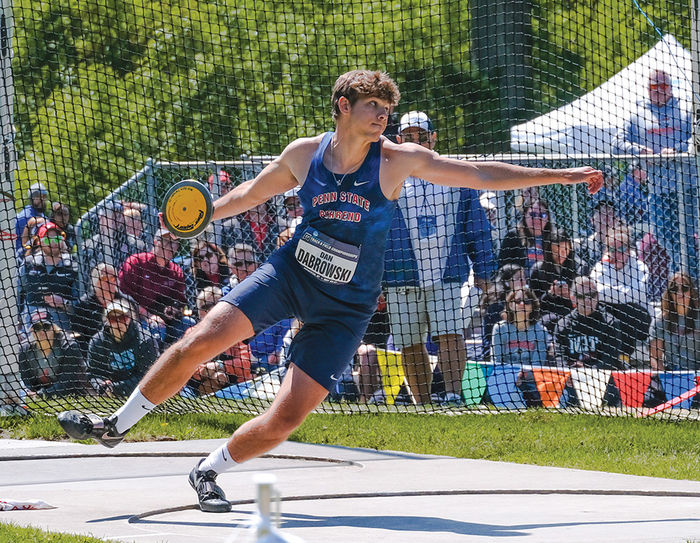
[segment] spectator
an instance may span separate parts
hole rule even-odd
[[[639,259],[644,262],[649,271],[648,292],[649,299],[654,302],[658,302],[661,298],[667,286],[670,272],[669,268],[671,260],[667,251],[656,239],[652,233],[646,232],[637,245]]]
[[[18,261],[21,263],[25,255],[25,248],[22,243],[22,235],[30,218],[35,217],[46,218],[45,211],[45,207],[48,196],[48,192],[45,186],[41,183],[33,183],[30,187],[27,193],[27,198],[28,204],[16,216],[15,230],[16,238],[16,249]]]
[[[409,177],[404,184],[387,242],[384,279],[387,285],[387,300],[394,345],[401,349],[409,387],[415,400],[421,404],[430,403],[432,370],[425,343],[429,330],[438,346],[438,364],[445,381],[445,392],[438,402],[442,405],[459,405],[463,404],[461,383],[466,363],[466,349],[463,337],[464,322],[460,305],[462,284],[468,280],[471,264],[474,268],[476,285],[483,290],[496,267],[492,247],[490,227],[476,190],[436,185],[415,177]],[[426,113],[412,111],[402,116],[397,141],[401,144],[416,143],[433,151],[438,136]]]
[[[594,201],[602,200],[617,201],[619,190],[617,180],[613,168],[606,164],[602,164],[599,169],[603,174],[603,185],[601,188],[593,197]]]
[[[195,308],[197,304],[196,299],[199,293],[207,287],[215,287],[220,288],[228,282],[229,276],[229,272],[228,261],[223,251],[216,244],[206,241],[200,240],[194,242],[192,252],[191,267],[186,277],[189,306]]]
[[[540,365],[546,363],[548,338],[547,332],[539,320],[539,300],[528,287],[510,291],[506,298],[505,303],[504,319],[495,325],[492,336],[491,359],[495,364],[534,365]]]
[[[117,273],[114,267],[105,263],[99,263],[90,273],[91,285],[90,291],[82,296],[74,305],[71,317],[71,328],[83,356],[86,357],[89,343],[93,336],[101,329],[103,324],[102,319],[105,309],[111,302],[121,299],[131,302],[130,298],[119,290]]]
[[[87,359],[90,381],[95,390],[101,395],[114,396],[128,396],[158,356],[158,348],[156,340],[149,331],[140,325],[132,304],[125,300],[115,300],[106,306],[103,328],[90,340]]]
[[[237,224],[237,218],[234,217],[220,221],[215,221],[210,224],[200,238],[210,242],[225,250],[224,239],[224,233],[229,227]],[[211,192],[214,197],[223,196],[232,190],[234,186],[234,181],[227,171],[223,170],[219,170],[208,177],[208,185]]]
[[[576,262],[572,249],[572,242],[563,230],[556,228],[551,231],[550,244],[544,255],[544,260],[537,262],[532,270],[529,282],[530,287],[540,300],[541,319],[544,326],[551,332],[559,318],[569,313],[573,308],[569,289],[577,275]]]
[[[144,229],[141,211],[134,207],[126,207],[123,212],[126,252],[129,255],[147,251],[147,246],[144,240]]]
[[[228,254],[228,263],[230,275],[227,285],[222,289],[224,296],[234,287],[255,271],[258,267],[258,260],[255,251],[251,245],[243,243],[238,243],[229,249]]]
[[[361,344],[356,354],[357,384],[360,402],[367,403],[378,390],[382,390],[382,379],[377,357],[377,349],[386,349],[390,331],[390,326],[386,300],[383,294],[379,298],[377,308],[369,323]]]
[[[283,193],[283,208],[277,219],[278,223],[278,228],[280,232],[284,231],[286,229],[295,229],[297,225],[301,222],[301,218],[303,214],[303,208],[297,194],[299,188],[298,186]]]
[[[167,230],[161,229],[155,233],[152,252],[133,254],[127,259],[119,273],[119,284],[124,293],[132,297],[141,308],[150,316],[155,316],[162,320],[164,326],[161,339],[166,346],[170,344],[183,335],[185,330],[194,324],[194,320],[184,314],[186,303],[186,293],[184,273],[181,267],[171,261],[179,249],[179,242],[170,236]]]
[[[20,344],[18,358],[21,377],[30,397],[41,396],[61,396],[69,394],[86,394],[89,388],[83,358],[77,345],[58,325],[53,322],[48,312],[42,309],[36,309],[30,315],[29,337]]]
[[[70,222],[70,208],[67,204],[57,201],[52,203],[52,208],[50,221],[57,225],[65,234],[65,240],[68,252],[72,253],[76,244],[76,235],[74,226]]]
[[[579,267],[582,275],[589,275],[592,268],[602,257],[605,247],[605,236],[608,228],[622,224],[613,201],[609,200],[597,200],[592,210],[590,220],[591,226],[593,231],[588,237],[578,240],[574,245],[574,251],[576,255],[581,260]]]
[[[651,318],[648,309],[647,294],[648,272],[646,265],[637,258],[631,242],[628,229],[624,226],[609,228],[605,236],[606,250],[601,259],[595,266],[590,277],[596,282],[600,301],[606,310],[621,323],[622,354],[628,356],[634,352],[637,341],[644,341],[648,337]]]
[[[505,264],[515,264],[524,268],[528,278],[535,263],[543,260],[545,251],[548,248],[552,225],[549,207],[544,200],[536,198],[523,208],[523,215],[518,225],[507,233],[502,242],[498,260],[498,267],[502,268]]]
[[[251,371],[251,355],[249,347],[243,343],[239,343],[232,346],[226,351],[213,360],[200,364],[189,381],[187,386],[198,395],[210,394],[230,385],[247,381],[253,378]],[[196,304],[200,320],[204,319],[208,313],[222,297],[221,289],[215,286],[207,286],[197,295]]]
[[[525,270],[521,266],[514,264],[506,264],[499,270],[495,280],[483,295],[481,304],[484,312],[483,323],[483,334],[482,341],[484,357],[489,358],[491,350],[491,338],[494,325],[502,319],[502,315],[505,309],[505,300],[510,291],[525,288],[528,286]]]
[[[500,220],[498,202],[498,195],[494,192],[488,191],[481,194],[479,198],[480,203],[485,213],[491,227],[491,234],[494,253],[499,251],[500,245],[500,237],[499,233],[500,227]]]
[[[279,232],[273,202],[269,201],[258,205],[241,215],[225,223],[223,230],[223,245],[229,248],[239,243],[249,244],[262,259],[266,259],[277,247],[277,239]]]
[[[688,273],[677,272],[672,276],[662,297],[661,306],[661,313],[654,321],[651,327],[650,338],[650,354],[651,368],[658,371],[671,370],[698,371],[700,367],[700,328],[698,320],[698,313],[700,306],[696,285]]]
[[[27,256],[20,272],[21,295],[26,303],[23,320],[26,330],[29,326],[29,312],[43,307],[49,314],[53,322],[66,331],[70,330],[70,313],[77,294],[76,285],[77,269],[71,255],[67,253],[63,232],[52,222],[46,222],[40,226],[33,240],[31,254]]]
[[[568,367],[593,367],[603,369],[628,369],[627,365],[621,361],[620,323],[600,307],[598,301],[598,293],[596,283],[588,277],[579,277],[574,280],[571,299],[575,307],[570,313],[558,321],[553,335],[554,343],[555,359],[558,365]]]
[[[646,188],[647,174],[639,161],[635,160],[629,164],[626,176],[619,186],[618,195],[618,199],[620,212],[623,218],[628,225],[635,225],[635,230],[640,229],[646,229],[649,221]]]
[[[127,245],[124,227],[124,215],[121,203],[110,201],[100,207],[97,214],[98,222],[97,231],[84,243],[82,263],[86,270],[86,274],[102,261],[119,269],[129,256],[132,248]]]
[[[648,157],[657,156],[646,161],[647,166],[649,197],[649,213],[656,239],[663,245],[672,257],[674,272],[679,269],[682,261],[680,248],[684,247],[687,252],[689,270],[696,275],[698,266],[695,238],[698,214],[697,197],[697,169],[693,162],[681,162],[674,158],[677,153],[689,152],[692,128],[692,113],[688,104],[682,102],[673,95],[672,80],[664,70],[654,69],[648,78],[648,99],[639,103],[615,139],[613,147],[616,153]],[[685,238],[681,240],[680,220],[684,222]],[[679,197],[683,200],[684,205],[679,205]]]

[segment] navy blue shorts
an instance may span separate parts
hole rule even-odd
[[[223,300],[240,309],[252,323],[255,336],[284,318],[297,317],[304,324],[293,340],[287,358],[329,391],[353,359],[376,307],[350,304],[336,299],[323,292],[317,285],[318,280],[312,277],[293,260],[274,256],[226,295]]]

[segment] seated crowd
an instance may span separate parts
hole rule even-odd
[[[170,237],[165,230],[150,231],[144,218],[153,211],[141,204],[114,201],[98,210],[93,234],[78,248],[68,206],[56,201],[46,216],[42,210],[47,193],[39,183],[30,188],[30,203],[17,226],[21,242],[17,252],[21,345],[18,359],[26,397],[73,394],[128,396],[161,352],[193,327],[219,300],[254,271],[278,247],[292,236],[303,210],[294,190],[223,223],[211,225],[199,238],[188,243]],[[500,251],[492,256],[496,270],[480,287],[479,303],[468,324],[456,326],[478,347],[469,357],[489,363],[621,370],[638,367],[660,370],[700,370],[700,334],[698,288],[688,272],[669,273],[669,258],[654,242],[652,234],[626,222],[642,215],[609,199],[591,201],[591,235],[576,240],[555,224],[548,203],[536,195],[522,205],[517,224],[499,241]],[[198,367],[181,393],[190,397],[211,394],[230,386],[251,381],[259,375],[284,368],[286,349],[301,323],[288,319]],[[356,357],[330,397],[370,403],[385,402],[379,355],[394,346],[384,294]],[[428,394],[449,391],[449,402],[440,405],[460,405],[459,376],[442,375],[434,363],[423,370],[432,375]],[[527,400],[535,384],[525,371],[518,382]],[[220,171],[219,187],[223,193],[231,187],[228,175]],[[407,402],[418,402],[408,387],[409,377],[401,390]],[[85,269],[86,293],[79,296],[79,269]],[[432,355],[438,352],[428,332],[424,346]],[[448,343],[439,342],[439,349],[451,349]]]

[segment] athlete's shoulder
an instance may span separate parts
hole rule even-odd
[[[313,154],[316,150],[322,141],[324,134],[322,134],[315,136],[298,138],[287,145],[283,151],[281,156],[290,155],[296,156],[310,153]]]
[[[323,134],[317,136],[298,138],[287,145],[276,161],[291,171],[299,184],[302,184],[309,170],[314,154],[323,140]]]

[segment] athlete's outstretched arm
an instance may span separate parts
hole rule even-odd
[[[297,185],[297,181],[292,174],[290,169],[278,157],[269,164],[253,179],[242,183],[226,194],[215,201],[212,220],[218,220],[237,215],[248,210],[278,194],[282,193]]]
[[[478,190],[515,190],[537,185],[587,183],[589,192],[593,194],[601,188],[603,181],[602,172],[590,167],[558,169],[536,168],[529,168],[501,162],[486,162],[458,160],[446,157],[417,145],[413,145],[406,151],[411,154],[412,175],[440,185],[474,188]]]
[[[253,179],[242,183],[225,195],[215,201],[212,220],[217,220],[240,214],[266,201],[275,196],[295,187],[300,183],[299,179],[309,148],[314,149],[315,145],[312,138],[303,138],[293,142],[286,147],[280,156],[276,158],[269,164]]]

